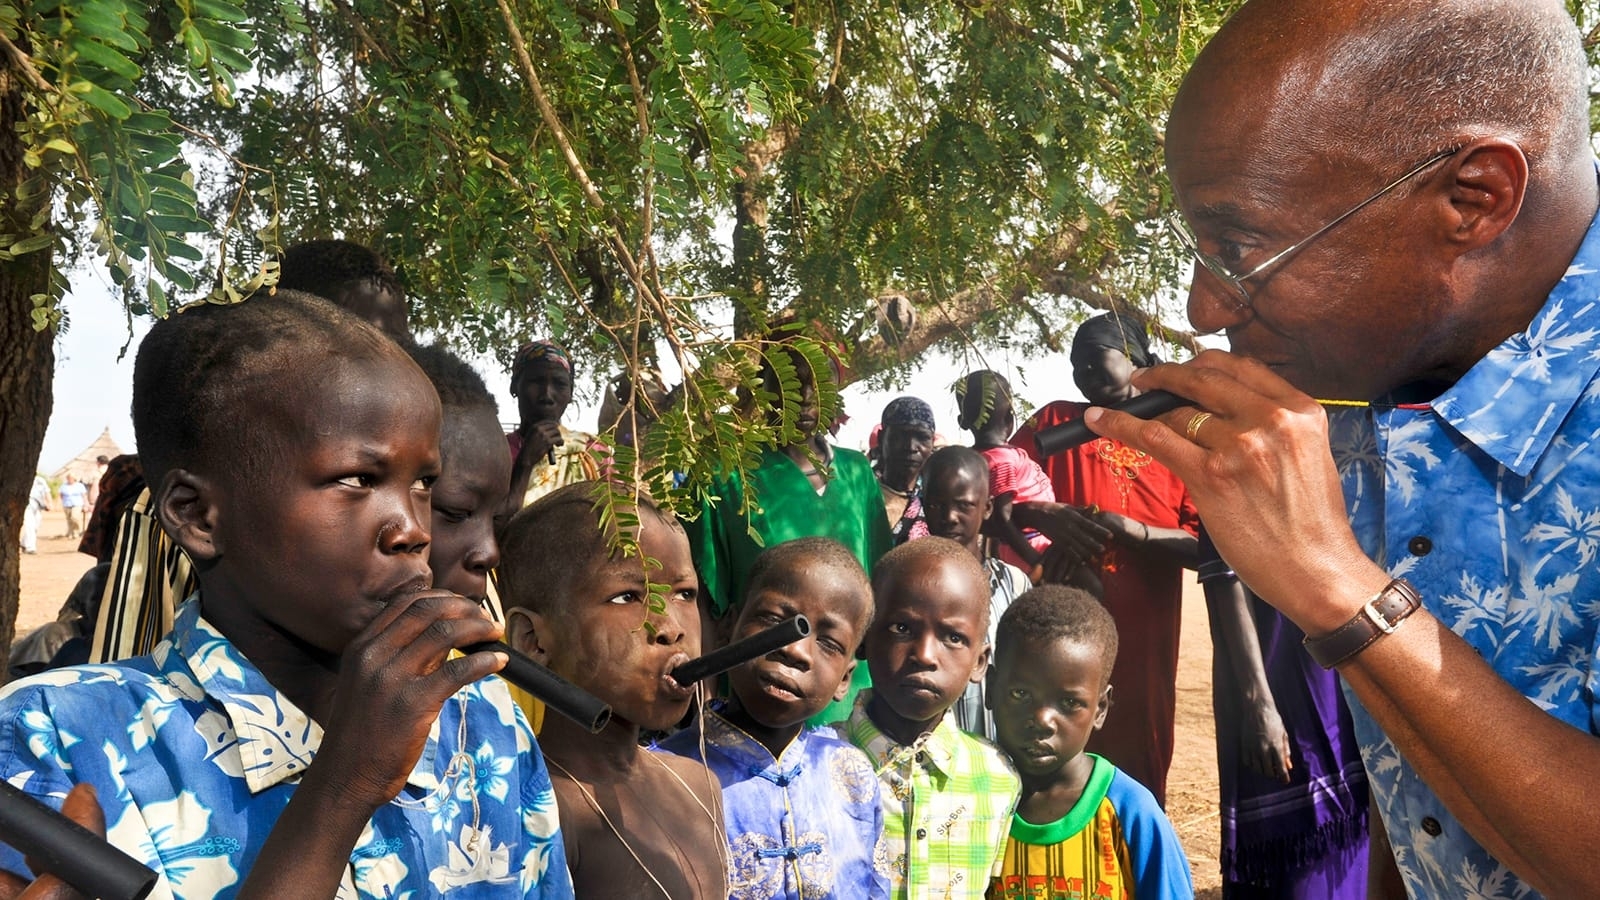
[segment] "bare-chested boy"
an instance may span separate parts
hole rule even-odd
[[[539,738],[556,786],[568,861],[579,897],[696,900],[727,897],[727,877],[719,786],[715,777],[700,762],[640,748],[640,730],[666,730],[685,716],[693,694],[667,674],[700,652],[698,580],[681,527],[647,500],[616,499],[620,512],[637,514],[639,525],[630,531],[641,555],[612,553],[616,535],[601,526],[596,504],[613,487],[599,482],[580,482],[549,493],[516,515],[503,534],[501,576],[508,642],[612,706],[612,721],[597,735],[561,715],[547,715]],[[664,609],[651,610],[652,584]]]

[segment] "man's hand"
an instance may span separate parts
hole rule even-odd
[[[1329,633],[1349,619],[1355,609],[1347,603],[1332,606],[1322,601],[1328,596],[1373,595],[1389,581],[1384,572],[1364,555],[1348,524],[1341,484],[1329,447],[1327,419],[1317,401],[1301,393],[1260,362],[1211,349],[1185,365],[1168,364],[1142,370],[1133,379],[1142,390],[1164,389],[1190,399],[1195,404],[1147,422],[1109,409],[1093,408],[1084,417],[1091,429],[1149,453],[1184,481],[1221,556],[1229,561],[1243,581],[1312,635]],[[1190,433],[1198,408],[1212,414]]]

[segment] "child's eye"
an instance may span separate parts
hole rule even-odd
[[[630,590],[613,596],[607,599],[605,603],[620,605],[625,605],[640,602],[641,596],[639,592]]]
[[[431,491],[434,485],[437,480],[437,476],[424,476],[413,482],[412,489],[422,491]]]
[[[970,643],[966,635],[956,633],[952,633],[946,636],[946,641],[951,644],[957,646],[965,646]]]
[[[830,638],[823,638],[818,641],[818,644],[831,654],[838,655],[845,655],[845,650],[842,644],[837,641]]]
[[[1028,693],[1026,689],[1020,688],[1013,688],[1008,691],[1008,695],[1010,699],[1018,701],[1025,701],[1028,697]]]
[[[435,516],[442,520],[453,524],[457,524],[465,521],[472,515],[466,511],[443,507],[436,507],[432,507]]]
[[[376,480],[373,475],[365,474],[352,474],[340,478],[336,481],[340,484],[348,487],[365,489],[370,488],[375,484]]]

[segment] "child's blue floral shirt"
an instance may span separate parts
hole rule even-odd
[[[60,669],[12,683],[0,695],[0,777],[56,807],[74,783],[91,783],[105,811],[110,841],[161,875],[153,898],[231,897],[236,893],[322,741],[322,728],[270,685],[262,674],[199,615],[199,603],[192,600],[179,611],[173,630],[149,655],[114,664]],[[446,702],[417,765],[399,796],[374,815],[352,852],[338,898],[573,898],[550,778],[528,726],[499,679],[487,679],[462,690]],[[0,844],[0,867],[21,874],[28,871],[17,852]]]

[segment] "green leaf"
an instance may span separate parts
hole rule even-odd
[[[168,303],[165,290],[159,281],[155,279],[151,279],[148,284],[148,293],[151,310],[156,318],[165,318],[168,313]]]
[[[117,15],[114,11],[120,4],[86,2],[75,4],[70,15],[72,27],[83,34],[123,50],[134,52],[140,49],[140,39],[145,36],[140,31],[137,38],[127,30],[128,23],[123,16]]]
[[[244,22],[249,20],[248,14],[240,7],[222,0],[191,0],[193,9],[206,18],[221,22]]]
[[[120,120],[124,119],[131,114],[132,110],[125,102],[97,85],[90,84],[87,90],[82,91],[82,98],[87,103],[113,119]]]
[[[142,70],[130,60],[114,49],[82,35],[75,35],[67,41],[69,49],[78,55],[80,62],[87,62],[100,67],[111,73],[132,81],[138,80],[142,74]]]
[[[7,249],[12,256],[20,256],[50,247],[55,243],[55,236],[49,233],[42,233],[29,236],[12,244]]]

